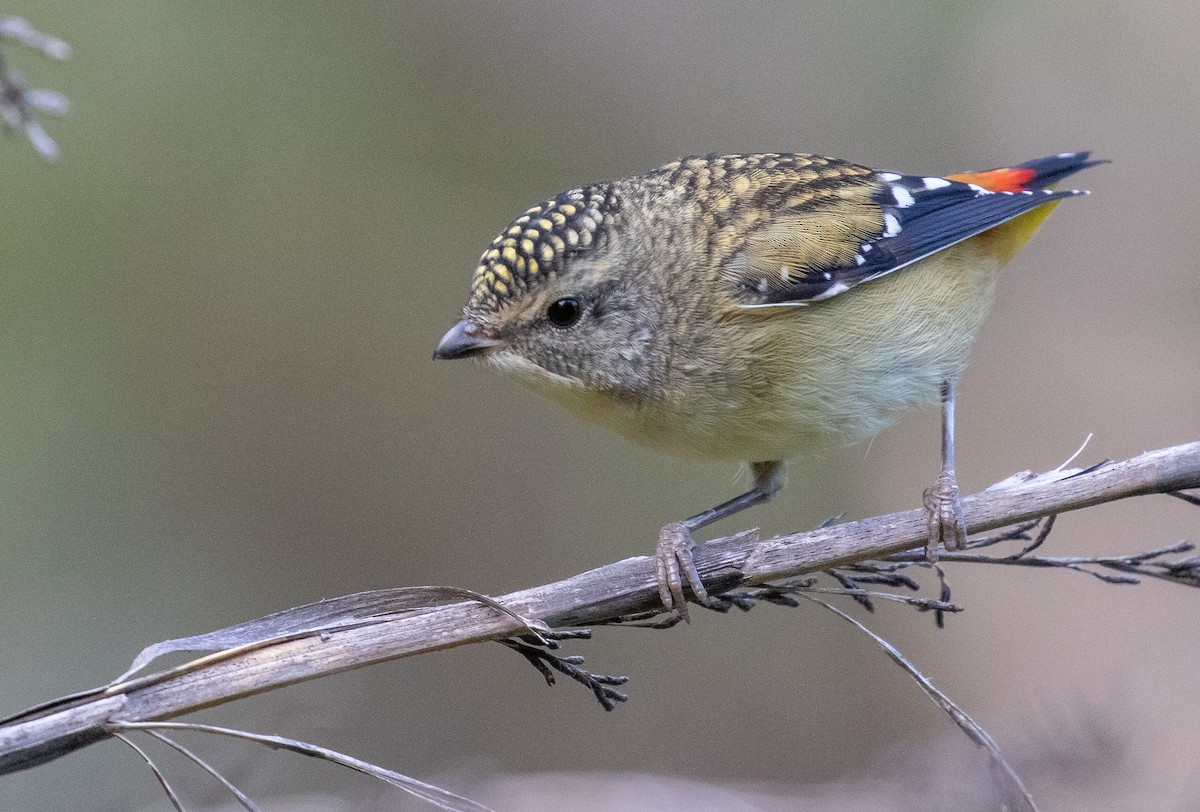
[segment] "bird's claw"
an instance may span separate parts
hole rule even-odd
[[[686,578],[688,586],[699,601],[703,603],[708,599],[708,594],[702,582],[694,561],[693,552],[695,544],[687,527],[681,522],[673,522],[666,525],[660,530],[658,543],[655,554],[656,576],[660,598],[665,608],[676,611],[683,619],[688,620],[687,601],[683,588],[683,579]]]
[[[925,491],[923,500],[928,516],[928,539],[926,545],[926,556],[931,563],[937,560],[939,547],[943,547],[948,551],[955,551],[964,549],[967,539],[967,530],[955,474],[951,471],[943,470],[933,485]]]

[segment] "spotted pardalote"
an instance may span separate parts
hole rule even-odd
[[[608,427],[637,443],[683,456],[750,462],[754,488],[722,505],[662,528],[656,557],[663,604],[685,610],[683,580],[701,601],[707,596],[692,559],[692,531],[770,498],[783,486],[785,458],[870,437],[911,406],[940,401],[943,406],[943,467],[924,499],[929,513],[929,551],[961,548],[967,535],[954,472],[953,429],[955,385],[992,301],[999,270],[1034,233],[1057,203],[1083,192],[1051,188],[1054,183],[1095,163],[1086,152],[1069,152],[1006,168],[939,177],[879,171],[817,155],[773,153],[685,158],[633,177],[574,188],[524,212],[491,243],[476,268],[463,318],[441,338],[435,358],[475,357],[507,373],[586,419]]]

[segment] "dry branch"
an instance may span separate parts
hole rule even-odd
[[[526,636],[540,628],[590,625],[661,611],[652,560],[640,555],[559,581],[497,598],[507,611],[499,611],[494,604],[475,600],[418,609],[365,611],[357,621],[324,628],[296,631],[201,657],[180,667],[123,681],[44,704],[0,722],[0,774],[32,767],[114,735],[120,725],[166,719],[286,685],[375,663],[476,642]],[[711,595],[877,558],[924,545],[926,528],[925,512],[914,510],[763,540],[752,530],[711,541],[697,549],[696,564]],[[1015,477],[963,500],[970,532],[976,533],[1133,496],[1200,488],[1200,446],[1198,442],[1155,451],[1119,463],[1105,463],[1083,471],[1062,471]]]

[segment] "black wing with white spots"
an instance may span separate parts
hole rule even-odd
[[[863,283],[879,278],[1051,202],[1086,193],[1078,190],[1055,190],[1040,188],[1012,190],[990,190],[978,184],[941,178],[877,173],[881,186],[874,194],[874,201],[882,215],[882,228],[859,243],[852,256],[823,267],[798,269],[781,266],[778,270],[784,282],[764,275],[747,307],[766,307],[808,304],[833,297]],[[991,173],[980,173],[974,177],[982,178]]]

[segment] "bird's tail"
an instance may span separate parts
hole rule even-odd
[[[1084,169],[1108,162],[1103,160],[1089,160],[1090,151],[1060,153],[1056,155],[1032,160],[1013,167],[1000,168],[976,172],[948,175],[947,179],[967,183],[972,183],[994,192],[1034,190],[1048,187],[1060,180]]]
[[[1032,160],[1016,166],[947,176],[951,180],[974,184],[994,192],[1018,193],[1045,188],[1064,178],[1089,167],[1109,161],[1090,161],[1088,151],[1062,153],[1052,156]],[[980,235],[978,239],[992,250],[1002,263],[1007,263],[1034,234],[1061,200],[1053,200]]]

